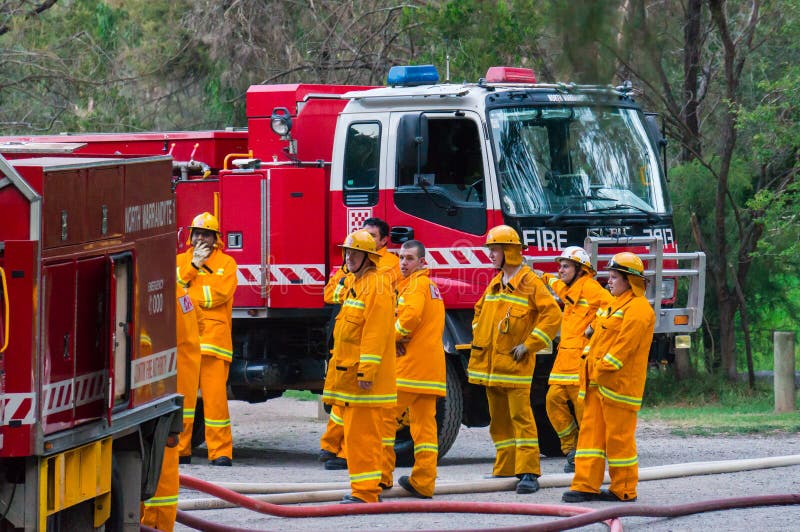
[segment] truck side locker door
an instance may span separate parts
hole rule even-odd
[[[329,241],[329,270],[341,264],[341,252],[337,245],[342,243],[347,234],[361,227],[364,220],[371,217],[377,217],[386,220],[386,182],[381,179],[387,172],[386,159],[388,140],[387,120],[385,115],[367,114],[342,114],[339,119],[334,147],[331,177],[331,231]],[[391,226],[391,220],[387,220]]]
[[[109,332],[106,308],[107,300],[106,264],[107,259],[103,256],[77,261],[77,297],[76,301],[77,315],[75,337],[75,380],[74,385],[75,407],[75,424],[103,417],[104,378],[108,362],[107,348]]]
[[[133,259],[131,251],[109,256],[108,263],[108,295],[107,330],[112,333],[108,336],[108,379],[106,391],[106,415],[110,425],[113,411],[119,406],[123,407],[128,403],[130,388],[130,377],[132,339],[131,338],[134,329],[133,318]]]
[[[74,426],[73,410],[74,406],[74,388],[75,304],[76,277],[75,262],[70,261],[57,264],[44,265],[43,270],[43,312],[42,337],[44,342],[41,369],[41,413],[43,432],[48,434]]]

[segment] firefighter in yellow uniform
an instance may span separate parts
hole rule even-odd
[[[608,288],[614,298],[599,314],[593,325],[594,333],[586,349],[586,383],[583,421],[577,444],[575,463],[576,470],[569,490],[562,495],[563,502],[582,502],[594,500],[632,502],[637,499],[638,463],[635,436],[637,413],[641,406],[646,377],[649,353],[655,325],[655,314],[645,295],[644,265],[637,255],[629,252],[615,254],[606,268],[609,272]],[[607,460],[611,483],[609,489],[601,489]]]
[[[233,298],[237,285],[237,265],[233,258],[221,251],[222,242],[217,217],[205,212],[196,216],[189,227],[191,248],[177,257],[178,282],[187,289],[192,302],[198,313],[201,359],[199,386],[203,398],[205,431],[210,465],[223,466],[232,466],[232,437],[227,398],[226,385],[233,352],[231,335]]]
[[[186,401],[192,397],[196,398],[197,380],[199,373],[200,358],[199,331],[195,309],[185,289],[177,284],[176,317],[177,364],[177,391],[184,395],[184,420],[186,416]],[[158,485],[154,496],[144,502],[141,523],[146,526],[167,532],[173,531],[176,516],[179,490],[178,464],[180,445],[166,447]],[[191,436],[191,423],[189,423],[189,437]],[[185,438],[185,429],[179,438]]]
[[[319,458],[324,464],[325,469],[332,470],[339,470],[347,468],[342,415],[339,406],[333,406],[331,411],[325,433],[321,436]],[[394,289],[401,276],[398,256],[388,251],[387,245],[389,238],[390,227],[386,222],[378,218],[371,217],[363,221],[362,228],[371,234],[376,243],[376,250],[380,257],[377,266],[378,273],[387,276]],[[344,264],[330,279],[324,288],[324,299],[326,303],[340,305],[346,294],[348,284],[352,278]]]
[[[341,470],[347,468],[346,455],[344,443],[344,421],[342,415],[342,408],[337,405],[332,405],[326,429],[320,440],[319,460],[324,463],[325,470]],[[329,280],[324,289],[324,301],[328,304],[341,305],[346,297],[352,278],[345,264],[342,265]]]
[[[539,490],[538,478],[541,474],[537,431],[530,403],[530,391],[537,351],[552,346],[552,342],[559,329],[561,318],[560,308],[542,281],[528,266],[523,264],[521,243],[518,233],[511,227],[502,224],[488,231],[486,244],[493,266],[501,271],[490,281],[483,295],[475,305],[472,348],[468,368],[469,382],[486,386],[490,415],[490,433],[496,449],[493,476],[516,476],[520,479],[516,487],[517,493],[532,493]]]
[[[400,270],[404,277],[398,284],[397,316],[395,324],[397,347],[397,408],[393,411],[389,410],[385,419],[385,437],[391,440],[391,445],[384,445],[385,457],[385,467],[382,484],[390,486],[395,465],[394,438],[397,428],[396,418],[408,410],[409,427],[414,445],[414,463],[410,476],[401,476],[397,482],[413,495],[420,498],[431,498],[434,494],[437,471],[438,447],[436,412],[437,399],[446,395],[446,371],[444,349],[442,341],[445,319],[444,304],[437,285],[429,278],[429,271],[426,267],[424,245],[415,239],[402,244],[400,251]]]
[[[179,298],[177,312],[178,332],[177,391],[184,396],[183,405],[183,429],[180,436],[178,447],[179,463],[184,464],[191,463],[192,448],[191,444],[198,389],[200,385],[200,378],[201,356],[199,338],[199,326],[196,311],[187,290],[179,284],[178,289]]]
[[[333,353],[328,369],[322,400],[331,405],[340,406],[344,423],[344,439],[348,454],[347,461],[352,493],[343,498],[343,503],[378,502],[382,467],[382,447],[381,442],[383,410],[396,406],[394,319],[394,293],[388,279],[377,273],[376,267],[379,257],[375,250],[375,242],[366,230],[359,230],[349,235],[342,246],[346,266],[353,277],[340,311],[336,318]]]
[[[579,246],[566,247],[556,260],[559,264],[558,275],[543,273],[542,278],[563,303],[563,314],[558,352],[549,377],[549,387],[546,398],[546,408],[549,419],[560,439],[562,452],[568,457],[563,470],[568,473],[574,472],[574,458],[584,401],[578,400],[580,367],[583,363],[582,356],[583,348],[589,342],[585,332],[594,319],[599,308],[611,300],[611,295],[594,278],[596,273],[587,252]],[[574,414],[570,411],[569,402],[573,405]]]

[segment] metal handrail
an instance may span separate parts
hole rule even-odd
[[[656,315],[656,333],[680,333],[687,334],[693,332],[702,325],[705,287],[706,257],[703,252],[690,252],[672,253],[664,252],[663,240],[659,237],[641,236],[643,237],[587,237],[584,243],[584,247],[591,258],[592,264],[596,265],[611,258],[614,254],[601,254],[600,249],[604,247],[646,247],[647,251],[636,254],[644,261],[649,261],[648,267],[643,274],[649,281],[646,296],[653,307]],[[662,292],[662,280],[666,278],[689,278],[689,286],[685,306],[673,306],[669,308],[662,308],[664,296]],[[553,262],[559,255],[526,257],[530,263]],[[664,262],[690,262],[687,268],[664,268]],[[597,277],[604,278],[609,275],[598,266]],[[678,316],[686,323],[675,323]]]

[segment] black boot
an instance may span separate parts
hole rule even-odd
[[[576,451],[571,449],[566,456],[566,462],[564,466],[564,473],[575,473],[575,457]]]
[[[516,494],[527,494],[534,493],[539,490],[538,475],[532,474],[523,474],[520,480],[516,486]]]
[[[569,490],[571,491],[564,492],[562,496],[562,501],[568,503],[576,503],[599,500],[599,494],[597,493],[579,491],[573,490]]]
[[[347,461],[342,458],[336,457],[326,461],[324,464],[324,468],[327,470],[343,470],[347,469]]]
[[[616,494],[607,489],[601,489],[599,494],[597,496],[597,500],[605,501],[610,502],[635,502],[637,499],[637,497],[626,499],[619,498]]]

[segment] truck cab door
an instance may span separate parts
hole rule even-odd
[[[392,112],[390,124],[395,142],[389,144],[389,165],[383,174],[387,191],[386,217],[398,242],[409,237],[419,240],[427,247],[427,258],[432,276],[439,285],[448,308],[472,305],[485,287],[485,282],[476,283],[474,275],[479,271],[486,273],[486,282],[494,274],[484,246],[486,232],[500,217],[496,206],[493,173],[488,162],[486,131],[478,114],[468,111]]]

